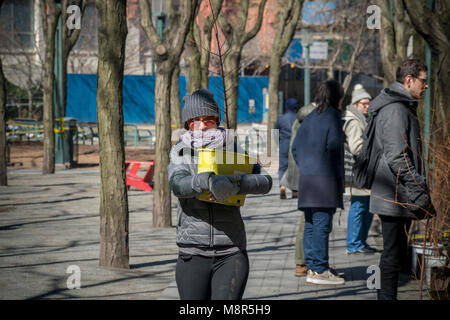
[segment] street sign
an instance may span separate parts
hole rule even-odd
[[[326,60],[328,56],[328,42],[316,41],[310,46],[310,59]],[[304,60],[305,56],[305,51],[303,51],[302,53],[302,57]]]
[[[294,38],[294,40],[293,38],[289,47],[286,51],[285,56],[288,62],[297,62],[301,60],[302,58],[302,54],[303,50],[301,42],[301,39],[298,39]]]

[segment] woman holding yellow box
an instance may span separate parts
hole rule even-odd
[[[169,173],[169,181],[172,190],[179,200],[178,207],[177,243],[180,250],[176,268],[176,282],[181,299],[198,300],[234,300],[242,298],[248,277],[249,263],[246,248],[246,233],[240,210],[240,205],[225,204],[232,196],[250,194],[264,194],[269,192],[272,186],[272,178],[268,175],[260,175],[261,167],[255,162],[250,173],[216,174],[211,166],[211,171],[199,170],[198,158],[199,150],[211,149],[220,154],[223,150],[239,153],[245,153],[237,144],[231,130],[226,130],[220,127],[220,112],[212,92],[203,88],[184,98],[184,107],[182,111],[182,122],[187,131],[180,138],[180,142],[172,148],[170,156]],[[201,194],[208,193],[208,198],[201,200]]]

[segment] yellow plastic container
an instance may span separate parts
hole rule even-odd
[[[243,173],[248,174],[252,172],[254,164],[256,163],[256,159],[245,154],[232,152],[231,151],[211,149],[198,149],[198,173],[207,172],[213,172],[218,175],[223,174],[236,175],[234,174]],[[228,198],[219,204],[234,206],[243,206],[245,201],[246,195],[233,195]],[[209,199],[209,191],[197,196],[197,199],[208,202],[220,203]]]

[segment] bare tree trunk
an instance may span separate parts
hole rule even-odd
[[[96,4],[100,17],[100,25],[98,31],[99,55],[98,62],[97,107],[100,159],[101,188],[100,199],[100,226],[101,246],[99,263],[100,267],[129,268],[129,223],[128,204],[125,169],[125,156],[123,126],[124,122],[123,115],[123,78],[125,54],[125,42],[127,33],[126,12],[126,0],[97,0]]]
[[[281,60],[291,41],[294,35],[297,24],[301,15],[304,0],[290,0],[281,2],[278,7],[278,15],[277,30],[272,48],[272,53],[270,63],[270,73],[268,93],[269,95],[269,107],[267,139],[267,150],[269,157],[271,154],[271,131],[274,127],[278,116],[278,105],[279,103],[278,94],[281,70]]]
[[[67,23],[62,23],[62,87],[62,112],[61,116],[63,117],[66,115],[67,93],[67,68],[68,58],[72,49],[76,43],[79,37],[81,30],[76,28],[71,30],[67,27]],[[87,0],[80,0],[76,1],[71,1],[69,5],[78,5],[81,9],[80,13],[82,18],[87,4]],[[62,5],[62,16],[63,22],[67,21],[68,17],[67,10],[69,4],[67,0],[63,0]]]
[[[408,15],[404,9],[401,0],[394,0],[393,3],[392,17],[391,19],[390,5],[389,0],[376,0],[381,9],[381,19],[380,42],[380,52],[384,75],[384,86],[386,87],[396,80],[396,71],[400,63],[407,58],[407,48],[410,36],[413,36],[413,29]]]
[[[238,97],[239,66],[240,61],[241,57],[241,52],[238,50],[234,51],[230,50],[224,63],[225,77],[223,77],[224,81],[224,90],[226,90],[227,108],[226,112],[224,112],[224,120],[225,126],[235,130],[237,129],[237,119]]]
[[[7,186],[7,154],[6,131],[6,100],[7,96],[6,85],[6,80],[4,76],[1,55],[0,58],[0,186]],[[4,0],[0,0],[0,8],[1,10]]]
[[[30,87],[25,90],[27,91],[28,105],[28,118],[30,118],[32,117],[33,101],[33,93]]]
[[[181,120],[181,106],[180,99],[179,86],[180,66],[176,65],[173,72],[172,76],[170,92],[170,110],[171,126],[172,132],[182,127]]]
[[[2,60],[0,56],[0,186],[7,186],[7,154],[6,131],[6,80],[3,71]],[[0,2],[0,8],[2,7],[2,0]]]
[[[448,136],[448,123],[449,119],[448,110],[448,104],[450,100],[450,94],[448,87],[450,80],[450,45],[448,31],[448,23],[450,16],[450,1],[441,1],[438,6],[438,3],[433,11],[426,8],[426,2],[414,0],[408,1],[403,0],[403,4],[408,13],[411,18],[411,22],[415,29],[424,39],[429,44],[432,55],[432,68],[430,76],[434,81],[433,95],[435,102],[434,106],[439,115],[438,124],[441,129],[444,136]]]
[[[185,48],[184,61],[185,59],[187,80],[186,90],[189,95],[195,91],[201,89],[201,81],[202,75],[200,61],[200,49],[194,39],[194,30],[196,23],[192,23],[192,24],[186,39]]]
[[[142,0],[139,2],[141,11],[141,24],[149,39],[156,64],[155,107],[156,144],[155,157],[153,212],[153,227],[171,227],[171,193],[168,178],[169,152],[171,147],[171,131],[170,124],[171,118],[170,97],[173,72],[179,61],[190,25],[193,21],[197,5],[197,0],[191,0],[181,1],[178,11],[174,10],[174,4],[170,1],[166,2],[166,7],[168,19],[168,24],[164,31],[164,42],[157,33],[152,23],[152,14],[151,7],[147,0]]]
[[[205,19],[202,30],[200,30],[200,26],[194,21],[191,26],[186,42],[186,52],[185,57],[188,77],[187,92],[190,94],[195,91],[204,88],[208,88],[208,83],[212,29],[213,26],[221,9],[223,0],[204,0],[203,3],[210,11],[209,16]],[[199,6],[199,13],[201,6]]]
[[[43,154],[43,174],[53,174],[55,171],[55,145],[54,122],[54,103],[53,99],[54,91],[54,82],[55,78],[54,73],[55,49],[55,34],[60,12],[55,3],[55,0],[41,0],[41,11],[44,31],[45,45],[44,81],[43,86],[43,125],[44,129]],[[47,17],[47,5],[49,9],[49,13]]]
[[[219,15],[218,20],[219,25],[227,41],[229,47],[227,50],[224,61],[224,73],[222,76],[224,79],[224,104],[226,108],[224,115],[226,127],[236,130],[237,126],[238,82],[241,54],[245,44],[256,36],[261,26],[265,5],[267,0],[261,0],[258,11],[258,16],[255,24],[249,32],[245,31],[246,23],[248,18],[249,0],[241,0],[239,3],[240,7],[236,21],[233,25],[228,21],[223,12]]]
[[[157,92],[156,99],[155,113],[156,139],[155,169],[154,174],[154,186],[153,190],[154,194],[153,213],[153,227],[170,227],[172,223],[171,214],[171,193],[170,186],[168,182],[168,174],[167,169],[170,161],[169,156],[171,145],[171,128],[166,124],[170,124],[170,108],[161,107],[170,105],[171,80],[173,69],[170,62],[166,61],[164,66],[160,65],[158,68],[155,86],[155,92]]]

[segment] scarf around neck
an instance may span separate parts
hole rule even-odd
[[[234,141],[234,130],[227,130],[220,127],[216,129],[211,129],[204,131],[198,130],[190,131],[190,130],[181,135],[181,139],[183,143],[190,146],[194,148],[200,148],[217,149],[222,148],[227,145],[233,145]]]

